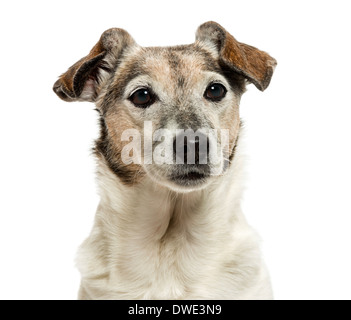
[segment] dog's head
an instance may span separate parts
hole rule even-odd
[[[213,176],[224,174],[229,165],[234,152],[240,128],[239,103],[247,82],[253,83],[261,92],[268,87],[277,61],[266,53],[248,45],[239,42],[216,22],[208,22],[198,27],[195,44],[163,48],[159,47],[144,48],[139,46],[127,32],[121,29],[110,29],[104,32],[100,39],[87,56],[78,61],[65,72],[54,85],[54,91],[64,101],[94,101],[100,114],[101,136],[96,142],[95,152],[125,184],[131,185],[148,176],[161,184],[178,191],[187,191],[202,188],[212,181]]]

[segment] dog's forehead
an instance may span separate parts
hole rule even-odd
[[[210,54],[210,53],[192,45],[188,46],[184,46],[160,48],[145,48],[145,68],[152,72],[158,73],[163,66],[169,72],[173,71],[180,72],[189,70],[189,69],[194,71],[199,70],[218,70],[216,61]]]
[[[199,46],[193,44],[191,45],[187,45],[168,47],[147,47],[142,49],[141,52],[137,53],[144,64],[145,62],[145,67],[152,68],[162,63],[163,66],[168,67],[179,70],[182,68],[186,68],[205,69],[210,70],[217,67],[216,60],[212,57],[210,52]],[[156,68],[156,73],[160,69]]]
[[[202,71],[206,71],[221,72],[217,60],[210,52],[199,46],[193,45],[188,45],[169,47],[154,47],[138,48],[130,52],[125,56],[120,69],[118,71],[118,75],[125,79],[125,75],[129,75],[127,80],[130,81],[134,78],[141,75],[147,75],[160,82],[171,81],[176,81],[180,85],[185,82],[185,79],[189,80]]]

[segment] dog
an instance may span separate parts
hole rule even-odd
[[[197,30],[194,44],[168,47],[140,47],[125,30],[116,28],[105,31],[90,53],[70,67],[54,84],[53,90],[64,101],[93,101],[99,113],[100,135],[93,150],[97,160],[97,177],[101,199],[91,233],[78,250],[77,266],[81,274],[81,284],[78,299],[272,299],[272,290],[268,272],[260,252],[258,237],[246,221],[240,206],[243,188],[242,125],[239,114],[239,103],[247,84],[253,84],[263,92],[270,83],[277,61],[267,53],[238,41],[217,22],[205,22]],[[152,161],[152,154],[163,145],[158,154],[159,158],[167,155],[177,163]],[[210,150],[217,148],[217,161],[209,162]],[[178,137],[185,130],[196,131],[195,135]],[[184,163],[178,156],[177,151],[183,156]],[[169,132],[161,137],[162,130]],[[226,133],[220,135],[218,129]]]

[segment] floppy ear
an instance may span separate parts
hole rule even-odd
[[[104,32],[96,45],[92,49],[89,54],[81,59],[73,65],[63,74],[59,78],[55,83],[53,87],[54,92],[62,99],[66,101],[94,101],[98,95],[99,91],[99,83],[104,74],[111,72],[113,67],[111,63],[117,60],[125,48],[135,43],[133,39],[124,29],[113,28]]]
[[[249,81],[253,83],[259,90],[264,91],[269,85],[277,61],[265,52],[261,51],[256,48],[239,42],[221,26],[215,22],[206,22],[199,27],[196,34],[196,40],[214,45],[218,51],[221,64],[244,76]]]

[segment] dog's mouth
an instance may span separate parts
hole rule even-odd
[[[174,183],[180,186],[185,187],[193,187],[198,186],[204,183],[210,176],[211,175],[207,172],[202,172],[198,170],[188,170],[190,171],[177,173],[170,176],[170,180]]]

